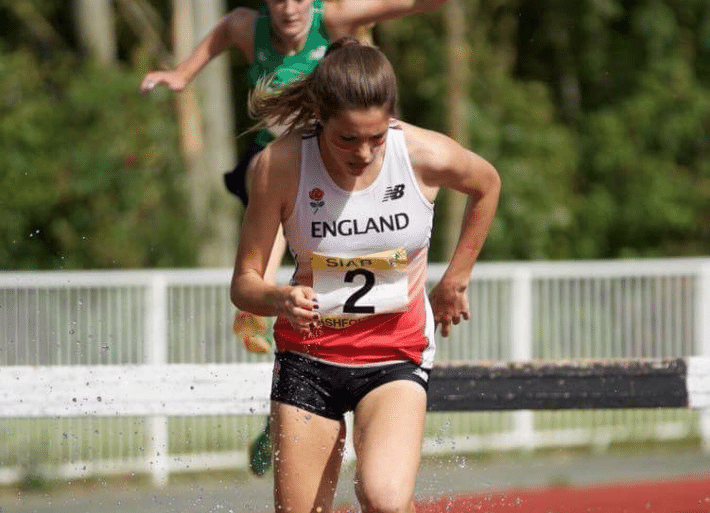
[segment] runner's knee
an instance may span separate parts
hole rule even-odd
[[[402,482],[395,476],[382,475],[377,481],[368,483],[359,478],[356,483],[356,494],[360,503],[363,513],[408,513],[412,511],[412,494],[409,490],[408,484]]]

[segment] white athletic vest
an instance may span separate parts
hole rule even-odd
[[[275,326],[279,350],[303,351],[331,361],[361,363],[387,357],[412,359],[427,368],[432,366],[435,348],[433,317],[425,289],[427,257],[434,212],[433,204],[426,199],[419,187],[407,151],[403,130],[391,125],[388,131],[382,168],[378,177],[368,188],[360,191],[346,191],[337,186],[324,167],[315,135],[304,135],[301,145],[301,168],[294,210],[284,225],[284,232],[297,267],[290,283],[312,286],[318,295],[319,311],[323,320],[323,331],[305,340],[284,320]]]
[[[325,357],[336,360],[338,344],[346,344],[354,328],[373,329],[371,323],[359,324],[361,320],[388,319],[374,315],[406,312],[408,326],[420,325],[419,336],[426,340],[414,356],[405,348],[402,353],[430,368],[435,348],[433,317],[425,290],[427,255],[433,220],[433,207],[420,190],[409,159],[402,129],[391,126],[388,131],[382,167],[379,176],[368,188],[360,191],[346,191],[337,186],[323,166],[316,135],[305,135],[302,140],[300,175],[294,210],[284,225],[284,232],[296,264],[291,283],[312,286],[318,295],[320,311],[325,331],[337,329],[342,335],[324,333],[323,347],[332,348],[333,352]],[[279,330],[286,346],[286,340],[298,345],[296,334],[288,335],[289,325],[279,322]],[[318,336],[307,341],[317,347]],[[387,343],[373,340],[374,345]],[[373,356],[378,352],[374,346],[372,350]]]
[[[306,136],[302,139],[301,171],[294,211],[283,227],[291,252],[297,264],[292,283],[316,286],[322,268],[331,266],[333,272],[342,275],[361,266],[367,256],[387,252],[381,259],[390,263],[394,273],[406,267],[407,281],[406,299],[413,297],[424,284],[426,260],[433,220],[433,206],[422,194],[411,167],[402,129],[389,127],[382,168],[376,180],[366,189],[359,191],[346,191],[337,186],[324,167],[320,154],[316,135]],[[342,281],[342,289],[361,290],[367,279],[356,274],[349,285]],[[351,302],[356,308],[369,305],[367,293]],[[382,267],[382,260],[378,262],[368,259],[373,267]],[[329,259],[325,257],[341,257],[343,260]],[[388,313],[386,304],[385,310],[373,313]],[[388,311],[399,311],[396,305]],[[316,284],[312,279],[315,270]],[[320,259],[313,254],[324,255]]]

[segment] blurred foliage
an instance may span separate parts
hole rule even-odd
[[[169,96],[142,98],[136,93],[140,76],[118,70],[98,69],[89,64],[79,64],[74,56],[58,52],[50,58],[39,58],[28,51],[18,50],[0,56],[0,153],[3,157],[0,178],[0,261],[5,269],[111,268],[193,265],[196,240],[190,236],[190,224],[182,191],[183,173]]]
[[[567,238],[571,241],[569,257],[579,258],[705,255],[710,251],[708,228],[710,199],[708,185],[708,158],[710,154],[710,3],[703,0],[636,0],[563,3],[550,0],[542,2],[519,2],[520,23],[516,77],[522,80],[542,80],[554,95],[557,115],[578,140],[573,192],[577,199]]]
[[[706,0],[475,0],[466,3],[470,47],[468,124],[468,146],[495,164],[503,180],[501,202],[481,259],[553,259],[707,255],[710,250],[710,5]],[[103,70],[84,60],[76,47],[69,0],[39,0],[31,2],[61,38],[62,45],[49,45],[14,17],[8,3],[0,2],[0,198],[0,233],[3,268],[137,267],[194,265],[199,239],[191,225],[183,190],[184,168],[178,154],[175,118],[169,92],[142,98],[135,93],[141,73],[158,66],[141,46],[140,39],[119,20],[120,68]],[[392,61],[400,81],[401,115],[408,122],[446,132],[446,42],[441,11],[383,23],[376,28],[376,40]],[[245,60],[233,51],[232,68],[238,133],[251,124],[245,113]],[[170,1],[150,2],[162,18],[161,36],[170,48]],[[446,220],[438,216],[431,258],[441,259],[436,233],[446,228]],[[259,0],[229,1],[228,7],[260,5]],[[241,151],[249,138],[236,139]]]
[[[707,254],[710,249],[710,104],[710,90],[700,86],[684,62],[667,62],[667,69],[650,71],[642,75],[637,91],[611,110],[603,109],[587,115],[582,141],[580,168],[580,191],[586,198],[578,216],[578,225],[580,253],[594,254],[601,248],[609,248],[611,254],[626,257]]]
[[[467,4],[470,53],[469,147],[495,164],[504,182],[499,207],[481,259],[560,259],[706,255],[710,250],[710,185],[708,178],[710,139],[710,3],[703,0],[604,0],[569,2],[554,0],[480,0]],[[445,129],[443,116],[446,91],[445,42],[439,13],[388,22],[381,27],[382,46],[392,60],[402,85],[404,119],[439,130]],[[434,258],[440,256],[433,245]]]

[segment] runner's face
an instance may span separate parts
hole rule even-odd
[[[366,171],[371,170],[371,164],[379,162],[384,150],[390,118],[390,114],[383,107],[372,107],[364,109],[345,110],[323,123],[322,142],[322,150],[335,169],[331,169],[345,176],[356,177],[363,175]]]
[[[287,39],[297,37],[301,35],[307,30],[311,18],[310,13],[312,6],[314,0],[267,0],[267,4],[269,12],[272,27],[279,33],[280,37]]]

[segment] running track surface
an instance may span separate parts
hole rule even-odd
[[[628,483],[613,485],[582,487],[563,487],[535,488],[471,495],[455,495],[417,504],[416,513],[615,513],[710,513],[710,476],[699,478],[658,482]],[[337,513],[351,513],[358,510],[346,509]]]

